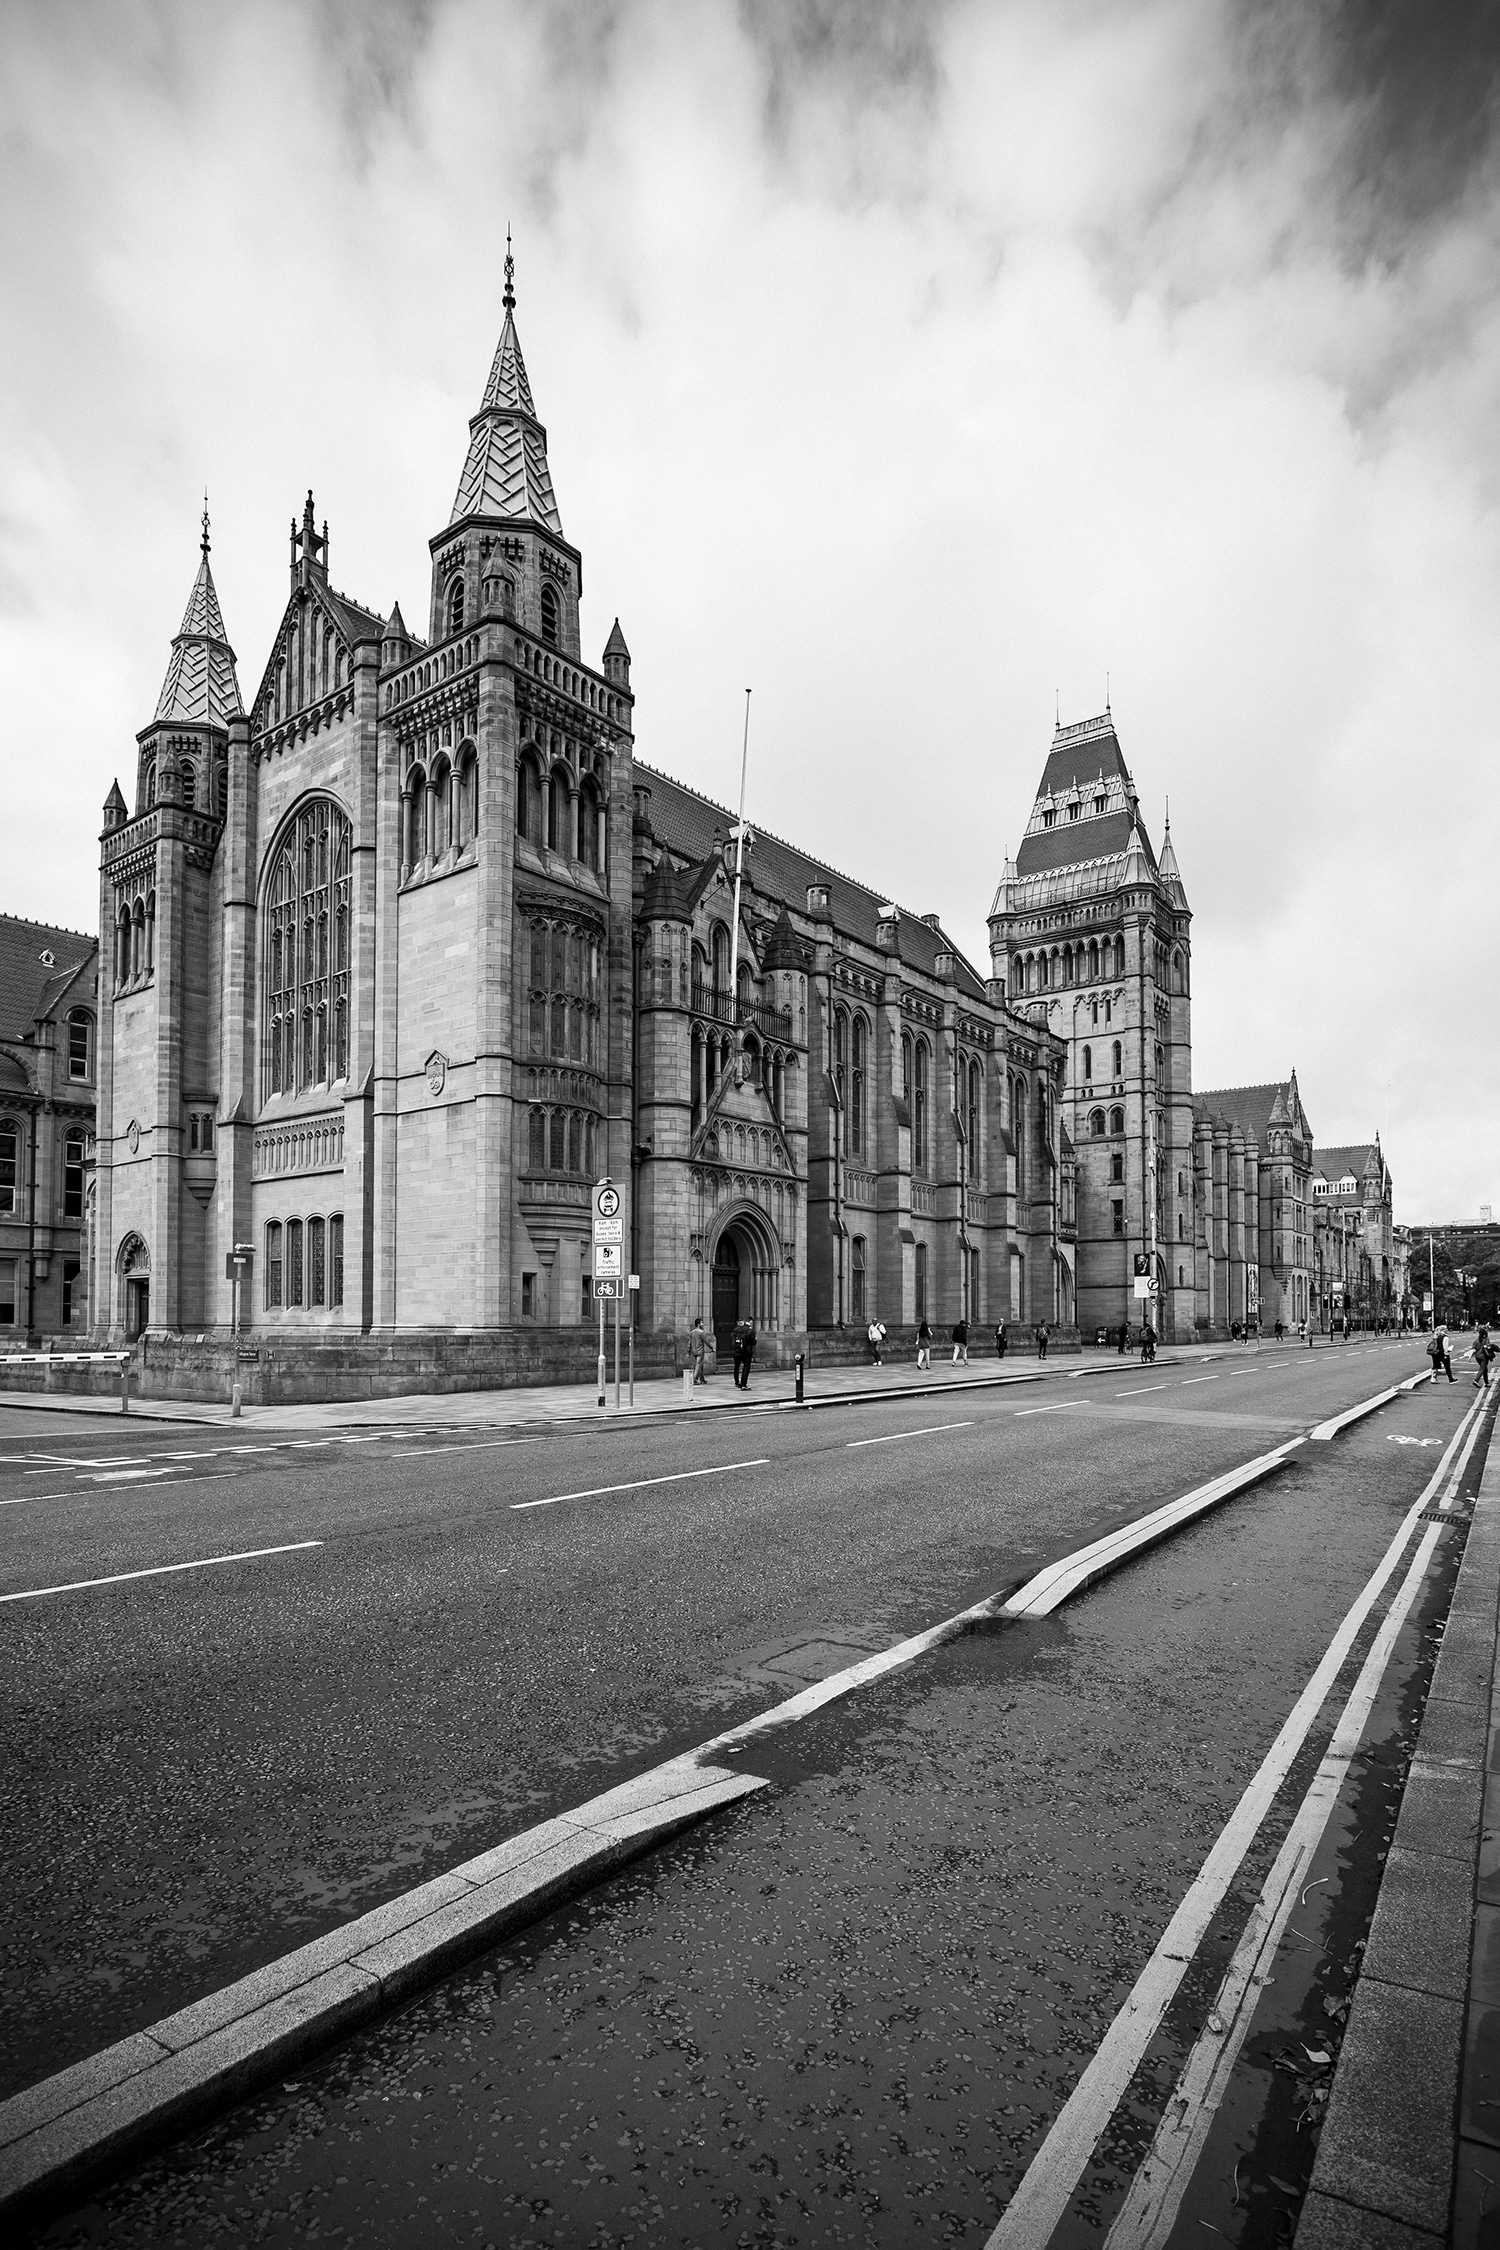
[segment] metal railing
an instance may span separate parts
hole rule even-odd
[[[692,989],[692,1011],[713,1021],[732,1026],[758,1029],[764,1037],[790,1042],[793,1035],[791,1014],[761,1002],[742,1001],[736,1011],[732,994],[696,982]]]

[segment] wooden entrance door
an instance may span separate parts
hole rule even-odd
[[[727,1233],[720,1240],[716,1250],[713,1271],[713,1325],[717,1350],[721,1353],[730,1348],[733,1330],[739,1318],[740,1264],[736,1243]]]

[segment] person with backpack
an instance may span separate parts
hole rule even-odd
[[[1494,1354],[1494,1348],[1491,1343],[1486,1322],[1481,1322],[1474,1346],[1474,1355],[1476,1366],[1475,1388],[1488,1390],[1488,1366]]]
[[[1433,1363],[1433,1381],[1437,1380],[1439,1372],[1445,1370],[1451,1384],[1456,1381],[1447,1347],[1446,1330],[1440,1323],[1435,1328],[1427,1350]]]
[[[867,1328],[867,1338],[874,1367],[882,1365],[882,1348],[887,1333],[885,1324],[873,1316]]]
[[[954,1325],[952,1331],[952,1361],[955,1365],[968,1363],[968,1323],[961,1317]]]
[[[1003,1360],[1006,1355],[1008,1344],[1008,1331],[1006,1322],[1002,1320],[996,1325],[995,1336],[997,1358]]]
[[[1141,1361],[1145,1365],[1153,1365],[1155,1358],[1156,1337],[1153,1325],[1148,1316],[1143,1323],[1142,1334]]]

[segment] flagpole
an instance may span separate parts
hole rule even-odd
[[[748,761],[748,730],[751,690],[747,687],[745,694],[745,710],[741,783],[737,826],[733,918],[730,973],[730,996],[738,1050],[739,1018],[737,976],[745,821],[745,803]]]

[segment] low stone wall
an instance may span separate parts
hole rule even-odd
[[[244,1338],[236,1349],[227,1335],[149,1333],[136,1344],[130,1366],[131,1397],[227,1404],[237,1377],[245,1404],[271,1405],[536,1386],[589,1386],[597,1373],[597,1330],[527,1325],[491,1331],[400,1331],[333,1337],[257,1334]],[[758,1334],[755,1367],[791,1369],[799,1351],[810,1368],[867,1366],[870,1354],[864,1333],[853,1328]],[[80,1338],[57,1339],[58,1364],[0,1367],[0,1390],[118,1397],[119,1371],[115,1364],[63,1365],[60,1354],[80,1349]],[[637,1331],[634,1372],[641,1380],[668,1377],[691,1363],[688,1334]],[[917,1353],[914,1327],[889,1330],[882,1355],[889,1363],[912,1363]],[[993,1332],[983,1328],[972,1335],[971,1363],[995,1358]],[[1077,1331],[1052,1330],[1049,1356],[1079,1351]],[[1030,1330],[1012,1328],[1010,1358],[1036,1356]],[[933,1339],[933,1361],[952,1357],[946,1331]],[[606,1330],[606,1373],[613,1384],[613,1329]],[[715,1365],[712,1337],[706,1355],[711,1372]],[[622,1380],[628,1364],[622,1336]],[[725,1350],[720,1363],[727,1372],[731,1355]]]

